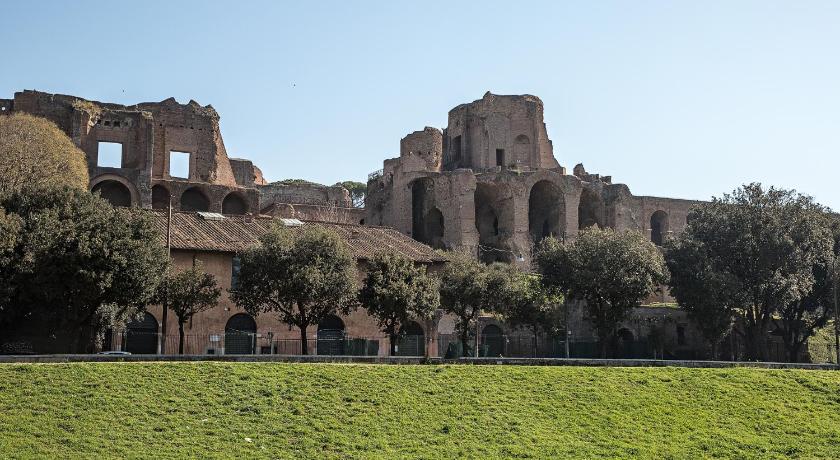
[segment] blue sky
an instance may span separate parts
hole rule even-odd
[[[268,179],[303,178],[328,184],[345,179],[363,180],[387,158],[398,156],[400,137],[425,126],[445,127],[448,109],[479,98],[488,90],[498,94],[535,94],[544,100],[546,121],[558,161],[569,168],[582,161],[589,171],[611,176],[638,194],[706,199],[752,181],[796,189],[840,210],[840,190],[835,179],[840,163],[840,1],[735,1],[499,2],[348,2],[187,2],[3,2],[0,33],[0,97],[11,97],[16,90],[35,89],[127,104],[170,98],[213,105],[221,115],[221,127],[230,156],[254,159]]]

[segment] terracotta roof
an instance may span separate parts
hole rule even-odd
[[[273,222],[280,220],[264,216],[248,218],[241,216],[227,216],[219,220],[208,219],[200,216],[196,213],[172,212],[172,221],[171,246],[175,249],[227,252],[238,252],[258,243],[258,238],[269,231]],[[430,247],[414,240],[392,228],[385,227],[306,221],[303,225],[316,225],[335,231],[348,245],[356,259],[369,259],[379,251],[394,251],[416,262],[432,263],[446,261]],[[151,211],[154,222],[165,243],[167,223],[167,212]]]

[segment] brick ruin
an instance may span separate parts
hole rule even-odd
[[[449,249],[466,249],[485,261],[507,261],[529,267],[533,245],[543,237],[574,238],[580,230],[591,225],[641,231],[659,245],[667,233],[683,230],[690,207],[698,201],[633,195],[625,184],[612,184],[611,177],[588,173],[579,163],[570,174],[556,160],[543,118],[543,104],[539,97],[496,95],[487,92],[482,99],[455,107],[449,113],[447,127],[442,130],[430,127],[409,134],[400,141],[400,157],[385,160],[383,169],[369,175],[366,221],[372,224],[390,226],[434,247]]]
[[[171,98],[155,103],[142,103],[130,106],[86,100],[78,97],[27,90],[15,93],[14,99],[0,99],[0,115],[21,112],[49,119],[62,129],[87,156],[91,191],[98,192],[114,205],[161,209],[172,206],[173,210],[213,212],[234,215],[265,214],[305,219],[357,223],[363,218],[363,210],[353,208],[349,193],[343,187],[304,183],[287,184],[266,182],[260,169],[249,160],[229,157],[220,130],[218,114],[211,105],[202,106],[193,100],[183,105]]]

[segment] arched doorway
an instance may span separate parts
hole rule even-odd
[[[318,324],[317,337],[317,355],[345,355],[345,326],[342,320],[337,315],[328,315]]]
[[[650,219],[651,241],[658,246],[661,246],[668,231],[668,214],[661,210],[658,210],[652,214]]]
[[[579,229],[582,230],[589,227],[596,226],[600,228],[604,227],[604,220],[605,210],[604,203],[600,195],[595,191],[585,187],[582,192],[578,209],[578,217]]]
[[[421,325],[415,321],[411,321],[402,327],[400,336],[397,347],[396,356],[425,356],[425,336],[424,331]]]
[[[130,190],[123,184],[115,180],[104,180],[94,185],[92,189],[92,193],[99,193],[102,198],[106,200],[114,206],[129,207],[132,205],[132,199]]]
[[[529,231],[533,242],[537,243],[548,236],[563,238],[565,230],[565,206],[563,194],[559,186],[547,180],[542,180],[532,186],[529,196]]]
[[[145,311],[141,319],[136,319],[127,324],[124,350],[133,354],[156,354],[158,349],[158,323],[154,316]]]
[[[247,314],[243,313],[238,313],[229,318],[225,327],[225,354],[255,354],[256,334],[257,327],[254,318]]]
[[[222,213],[224,214],[243,215],[248,213],[248,207],[245,201],[237,192],[232,192],[223,198],[222,207]]]
[[[512,253],[509,242],[513,232],[513,212],[512,199],[507,188],[484,183],[478,183],[474,195],[475,219],[475,225],[479,235],[479,255],[481,260],[487,264],[495,261],[512,262]]]
[[[499,357],[504,355],[505,338],[502,330],[499,326],[491,324],[486,326],[482,330],[482,334],[481,341],[482,345],[480,349],[480,355],[484,357]]]
[[[197,212],[207,212],[209,209],[209,201],[203,192],[198,189],[193,187],[188,189],[182,193],[180,200],[180,211]]]
[[[430,178],[420,178],[411,183],[412,205],[412,237],[416,240],[424,243],[441,250],[444,246],[443,240],[444,232],[444,219],[440,210],[435,206],[434,191],[434,181]]]
[[[170,194],[167,188],[161,185],[156,185],[152,187],[152,209],[168,209],[170,204]]]

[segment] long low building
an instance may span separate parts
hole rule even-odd
[[[235,216],[201,212],[173,212],[170,220],[168,212],[151,211],[155,224],[164,244],[168,233],[172,261],[176,269],[184,269],[200,261],[205,272],[212,274],[223,292],[219,302],[214,308],[197,314],[186,326],[185,354],[237,354],[268,353],[298,354],[300,350],[300,336],[297,329],[279,321],[276,314],[264,313],[254,317],[237,307],[230,299],[229,290],[236,282],[239,265],[237,254],[259,242],[259,238],[276,225],[284,225],[293,230],[302,226],[316,225],[334,231],[347,245],[357,262],[359,282],[364,278],[368,260],[380,252],[394,252],[425,266],[431,271],[439,270],[446,259],[433,249],[390,228],[286,219],[263,216]],[[373,318],[369,317],[362,308],[346,316],[335,316],[311,330],[312,350],[317,350],[319,336],[322,349],[329,344],[330,354],[387,354],[389,344]],[[131,323],[126,330],[117,334],[106,347],[136,353],[175,353],[178,349],[177,319],[172,314],[168,315],[163,350],[158,349],[158,336],[164,333],[162,326],[163,313],[161,306],[152,306],[141,320]],[[438,317],[432,321],[419,320],[408,326],[412,337],[422,336],[424,346],[414,345],[412,354],[437,353],[436,345]],[[349,350],[346,343],[351,336],[360,350]]]

